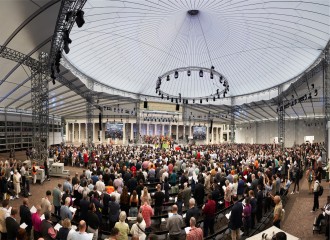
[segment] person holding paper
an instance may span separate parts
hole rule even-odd
[[[232,240],[235,240],[240,239],[240,228],[242,227],[243,223],[242,221],[243,207],[242,203],[238,201],[238,199],[237,195],[235,195],[232,197],[234,204],[229,218],[229,222],[228,226],[231,230],[231,234]]]
[[[6,223],[5,219],[11,215],[8,213],[9,201],[10,200],[3,200],[2,203],[2,208],[0,208],[0,228],[1,240],[7,240],[7,234]]]
[[[79,231],[70,231],[68,235],[67,240],[92,240],[93,235],[86,232],[86,227],[87,229],[86,222],[82,220],[81,220],[78,227]]]
[[[67,240],[68,233],[70,232],[71,228],[71,223],[70,219],[67,218],[63,220],[62,225],[62,227],[58,230],[57,239],[62,240]],[[61,225],[57,224],[60,226],[61,226]],[[56,226],[55,227],[56,229]]]
[[[56,239],[57,233],[57,232],[54,228],[50,219],[51,213],[48,211],[44,213],[45,218],[41,223],[41,234],[44,239],[45,240],[52,240]]]
[[[98,216],[95,212],[96,212],[96,208],[94,203],[90,203],[89,208],[89,210],[87,214],[87,222],[86,220],[87,226],[87,232],[93,234],[93,240],[97,240],[98,238],[98,230],[101,222]]]
[[[32,227],[32,218],[30,210],[28,204],[28,199],[26,198],[23,199],[23,203],[20,207],[20,210],[19,210],[21,221],[20,219],[20,224],[24,223],[28,226],[25,228],[28,238],[30,238]]]
[[[65,200],[65,205],[61,206],[60,213],[61,219],[63,220],[67,218],[71,220],[73,219],[75,213],[72,213],[70,209],[69,208],[71,200],[68,196]]]
[[[32,218],[33,232],[33,239],[38,239],[42,236],[41,233],[41,217],[42,213],[41,212],[42,210],[40,205],[37,205],[36,207],[37,211],[36,212],[32,214]]]
[[[186,240],[203,240],[203,232],[201,228],[196,227],[196,219],[193,217],[191,217],[189,223],[190,221],[190,228],[188,232],[187,234],[186,232]]]
[[[20,227],[17,221],[16,222],[16,218],[18,211],[19,210],[15,207],[14,206],[11,210],[11,212],[10,216],[5,219],[6,224],[7,236],[7,240],[16,240],[18,232]]]
[[[172,240],[179,240],[180,238],[181,228],[183,225],[183,220],[182,216],[178,214],[178,209],[177,205],[173,205],[172,207],[172,211],[173,215],[172,216],[168,218],[166,226],[169,232],[169,239]]]
[[[203,206],[202,211],[204,215],[204,223],[203,227],[204,233],[204,237],[207,237],[208,235],[208,230],[210,230],[210,234],[213,234],[214,232],[214,224],[216,208],[216,204],[214,200],[212,200],[212,197],[210,193],[207,197],[208,200],[207,201],[205,205]]]
[[[16,195],[15,197],[18,199],[19,197],[19,195],[21,191],[20,183],[21,181],[21,176],[17,171],[16,169],[15,169],[13,177],[13,182],[14,188]]]

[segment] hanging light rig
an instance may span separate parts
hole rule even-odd
[[[203,100],[208,103],[210,99],[214,101],[221,98],[225,98],[229,91],[229,83],[224,75],[216,71],[214,66],[211,66],[211,68],[206,68],[193,66],[191,67],[186,67],[174,69],[169,71],[158,77],[156,83],[156,87],[155,89],[157,94],[163,99],[173,102],[173,100],[180,103],[187,104],[190,102],[195,103],[196,99],[200,101],[198,102],[203,103]],[[179,76],[182,72],[184,77],[186,73],[189,78],[194,71],[201,78],[208,78],[205,73],[209,73],[209,77],[212,81],[214,88],[213,92],[209,95],[196,97],[184,97],[181,93],[175,94],[167,92],[162,90],[162,86],[166,84],[171,81],[180,81]],[[173,75],[173,77],[170,76]]]

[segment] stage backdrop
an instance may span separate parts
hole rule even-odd
[[[194,126],[193,129],[193,139],[196,140],[206,140],[206,127],[204,126]]]
[[[106,125],[105,134],[105,138],[119,139],[123,139],[123,124],[121,123],[115,123],[107,122]]]

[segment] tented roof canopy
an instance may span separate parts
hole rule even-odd
[[[230,95],[235,96],[263,90],[285,82],[301,73],[315,61],[329,40],[330,32],[329,11],[330,13],[329,0],[299,1],[268,1],[264,0],[242,1],[238,0],[224,1],[197,0],[192,1],[180,0],[174,1],[142,0],[126,1],[88,0],[84,8],[86,24],[81,28],[74,27],[71,33],[71,51],[67,56],[68,60],[83,73],[105,84],[125,91],[147,95],[156,95],[155,89],[157,77],[170,70],[181,67],[197,66],[209,68],[213,65],[217,71],[225,75],[230,83]],[[171,81],[163,87],[165,92],[175,94],[182,93],[184,97],[206,96],[212,93],[214,88],[206,73],[202,79],[196,74],[189,77],[183,73],[177,80],[171,77]],[[188,10],[199,10],[197,15],[188,14]]]

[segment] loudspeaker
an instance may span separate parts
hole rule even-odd
[[[148,102],[146,101],[144,101],[144,108],[148,108]]]
[[[102,128],[102,114],[100,111],[99,116],[99,129],[101,132]]]
[[[213,120],[210,120],[210,125],[209,132],[211,135],[212,131],[213,125]]]
[[[180,107],[180,105],[178,104],[176,104],[176,111],[179,111]]]

